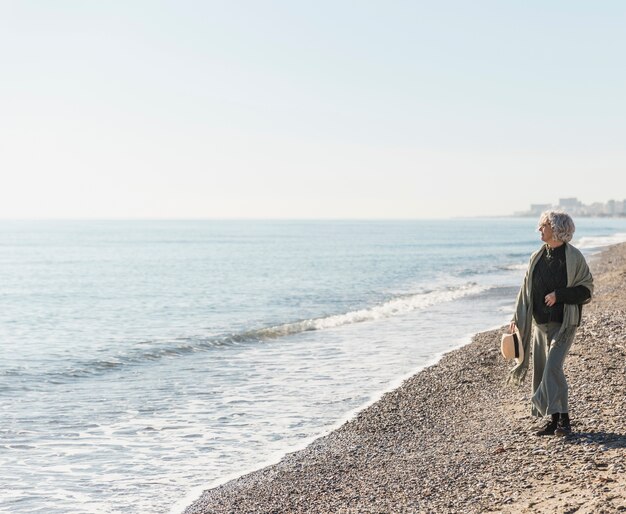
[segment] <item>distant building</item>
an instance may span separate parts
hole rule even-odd
[[[530,209],[530,214],[535,215],[539,215],[543,212],[551,208],[553,206],[550,204],[531,204]]]
[[[592,217],[626,217],[626,199],[620,200],[610,200],[605,203],[595,202],[589,205],[584,204],[575,197],[569,198],[559,198],[557,205],[549,204],[531,204],[528,211],[514,214],[520,216],[537,216],[546,210],[553,209],[557,209],[564,210],[573,216]]]
[[[573,197],[571,198],[563,198],[559,199],[558,206],[562,209],[568,211],[572,211],[582,206],[582,204],[577,198]]]

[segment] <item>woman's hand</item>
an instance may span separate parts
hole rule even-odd
[[[545,296],[545,303],[548,307],[552,307],[556,302],[556,296],[555,292],[551,292]]]
[[[516,326],[516,325],[515,321],[511,321],[509,328],[509,330],[511,334],[515,332]]]

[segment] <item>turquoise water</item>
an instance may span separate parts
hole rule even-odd
[[[0,221],[0,510],[6,512],[164,512],[180,510],[202,488],[275,460],[328,430],[407,375],[435,361],[442,353],[467,342],[471,334],[508,321],[527,258],[540,243],[534,218],[431,221]],[[580,219],[574,243],[590,255],[604,245],[626,239],[626,219]]]

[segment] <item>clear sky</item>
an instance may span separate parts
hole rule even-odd
[[[0,0],[0,218],[413,218],[510,214],[527,208],[530,203],[548,203],[573,195],[586,203],[626,197],[626,1],[498,1],[234,0],[230,1],[148,0]]]

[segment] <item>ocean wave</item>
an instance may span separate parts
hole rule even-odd
[[[356,323],[378,320],[404,314],[422,308],[482,292],[488,288],[472,282],[459,287],[442,290],[435,290],[417,294],[411,294],[397,297],[378,305],[368,308],[352,311],[347,313],[288,323],[254,331],[249,334],[262,340],[276,338],[313,330],[323,330]]]
[[[517,263],[500,266],[499,265],[498,269],[508,271],[512,271],[525,270],[528,266],[529,265],[525,262],[521,263]]]
[[[62,370],[34,373],[40,377],[44,375],[47,383],[61,383],[69,379],[93,376],[115,371],[123,367],[137,365],[170,357],[182,356],[196,352],[208,351],[221,347],[267,341],[311,331],[327,330],[347,325],[384,319],[404,314],[438,304],[481,293],[490,288],[473,282],[468,282],[463,285],[398,296],[377,305],[340,314],[334,314],[317,318],[302,320],[240,332],[207,337],[197,336],[169,340],[165,344],[147,341],[137,344],[125,354],[120,354],[103,358],[80,361]],[[14,369],[4,370],[1,374],[7,376],[28,376],[33,374],[31,369]]]
[[[585,236],[574,242],[575,246],[582,250],[590,250],[621,243],[626,242],[626,233],[622,232],[604,236]]]

